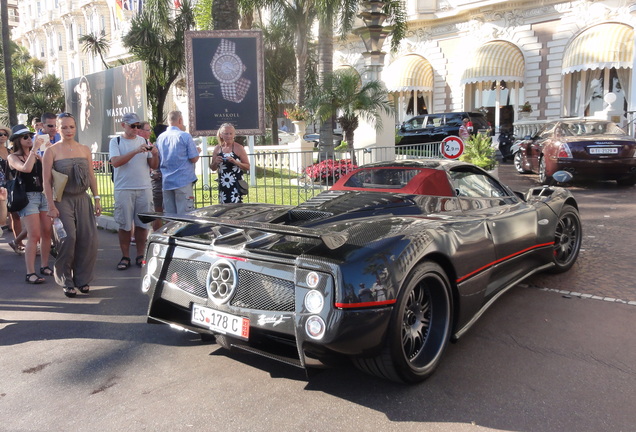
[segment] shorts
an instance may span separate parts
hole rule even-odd
[[[154,212],[152,198],[152,189],[140,189],[134,190],[126,189],[124,190],[115,190],[114,195],[115,204],[114,213],[114,220],[118,225],[120,230],[131,231],[133,227],[133,222],[136,227],[148,229],[150,224],[144,224],[138,217],[138,213],[150,213]]]
[[[155,208],[163,209],[163,200],[162,181],[160,177],[158,180],[151,180],[152,186],[152,192],[154,207]],[[158,210],[161,211],[163,210]]]
[[[26,207],[18,212],[18,213],[21,218],[34,214],[38,214],[41,212],[48,212],[49,208],[45,196],[43,192],[27,192],[27,195],[29,202]]]

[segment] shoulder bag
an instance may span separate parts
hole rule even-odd
[[[23,181],[18,171],[14,179],[7,181],[6,187],[8,195],[7,205],[9,212],[16,212],[21,210],[25,208],[29,203],[26,190],[26,185]]]

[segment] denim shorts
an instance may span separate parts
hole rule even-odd
[[[24,217],[33,214],[38,214],[41,212],[48,212],[49,208],[45,196],[43,192],[27,192],[27,196],[29,201],[28,205],[23,209],[18,212],[20,217]]]

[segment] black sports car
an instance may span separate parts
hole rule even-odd
[[[567,190],[555,187],[534,188],[524,195],[514,192],[481,169],[466,163],[437,160],[421,160],[378,163],[362,167],[341,178],[331,189],[295,207],[263,204],[214,205],[185,215],[143,215],[144,220],[160,217],[172,221],[149,237],[142,288],[150,297],[148,321],[169,324],[215,338],[224,348],[238,348],[306,368],[326,364],[335,357],[348,356],[362,370],[381,377],[404,382],[420,382],[435,370],[449,341],[462,335],[496,298],[529,275],[541,271],[564,272],[576,261],[583,237],[576,202]]]

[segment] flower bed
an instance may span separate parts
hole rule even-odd
[[[337,181],[341,176],[346,174],[353,170],[359,168],[352,163],[351,159],[343,159],[337,160],[330,159],[308,166],[305,170],[306,173],[311,180],[315,182],[328,181]]]

